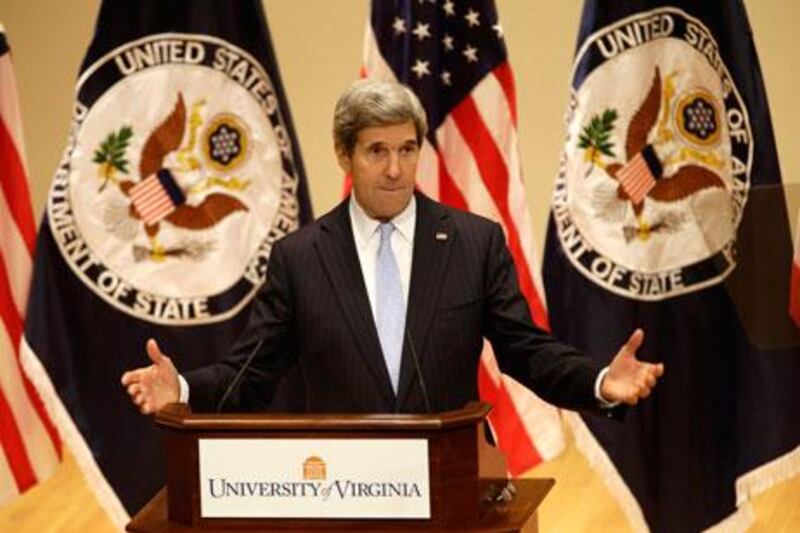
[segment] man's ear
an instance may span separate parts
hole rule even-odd
[[[338,163],[340,167],[344,173],[349,174],[351,170],[351,159],[345,150],[341,147],[336,147],[335,150]]]

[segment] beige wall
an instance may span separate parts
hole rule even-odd
[[[330,147],[330,115],[336,96],[358,73],[368,0],[263,0],[306,165],[316,213],[327,211],[340,197],[340,179]],[[75,77],[90,39],[99,0],[0,0],[0,20],[5,25],[12,47],[21,95],[28,158],[36,213],[42,212],[49,182],[65,143]],[[570,65],[582,2],[578,0],[497,0],[518,88],[522,161],[538,250],[541,250],[548,204],[564,132],[563,123]],[[785,180],[800,182],[800,153],[796,152],[800,135],[800,113],[795,96],[800,95],[800,33],[795,26],[800,17],[800,2],[793,0],[748,0],[747,4],[766,81]]]

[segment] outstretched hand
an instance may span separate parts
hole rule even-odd
[[[162,353],[156,341],[151,338],[146,342],[146,350],[152,364],[149,366],[125,372],[120,381],[126,388],[132,400],[143,414],[152,414],[159,410],[169,403],[177,402],[179,398],[179,392],[178,373],[170,358]]]
[[[600,392],[602,397],[609,402],[621,402],[634,405],[641,399],[648,397],[658,378],[663,375],[664,368],[662,363],[654,364],[641,361],[636,358],[636,352],[643,342],[644,332],[640,329],[636,329],[627,342],[623,345],[609,365],[609,369],[602,382]]]

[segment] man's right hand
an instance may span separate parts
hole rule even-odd
[[[157,342],[151,338],[146,342],[146,351],[153,364],[149,366],[129,371],[124,373],[121,379],[122,385],[126,387],[128,393],[143,414],[151,414],[163,408],[166,404],[179,401],[179,390],[178,373],[170,358],[163,354],[159,348]]]

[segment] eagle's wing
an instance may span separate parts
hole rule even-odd
[[[179,147],[184,134],[186,114],[186,109],[180,92],[174,108],[170,114],[149,136],[143,147],[140,160],[139,171],[142,179],[158,171],[161,167],[165,156]]]
[[[648,196],[656,200],[664,202],[672,202],[680,200],[690,196],[698,191],[709,188],[724,188],[724,184],[721,178],[713,172],[703,167],[696,165],[687,165],[680,168],[676,173],[671,176],[666,176],[659,180],[649,193]]]
[[[626,155],[628,162],[640,151],[646,146],[648,134],[657,120],[660,109],[661,93],[661,81],[659,69],[656,67],[651,87],[646,97],[633,117],[628,127],[626,142]]]
[[[179,205],[171,214],[166,217],[167,221],[178,227],[196,230],[212,227],[225,218],[237,211],[248,211],[247,206],[235,197],[221,193],[211,193],[199,205],[193,206],[186,204]]]

